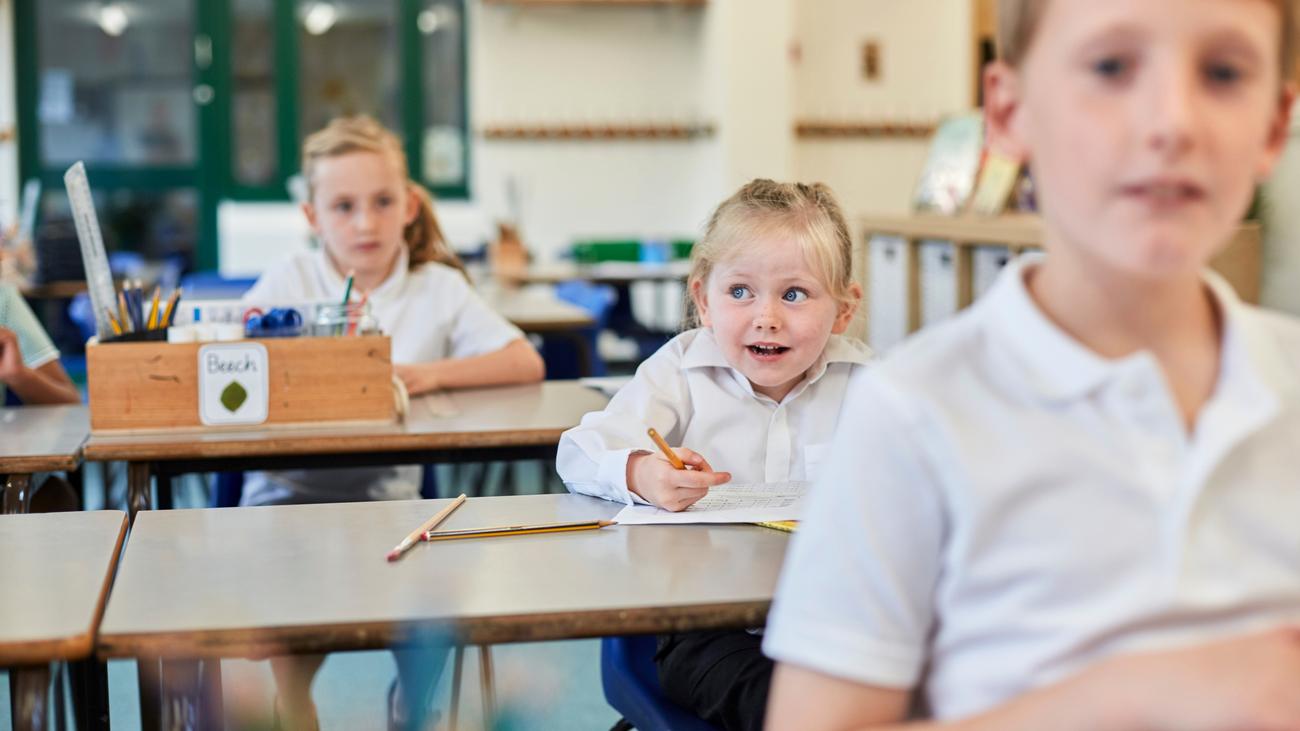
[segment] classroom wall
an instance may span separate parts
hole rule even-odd
[[[794,72],[796,117],[824,121],[917,120],[928,121],[973,107],[973,7],[970,0],[800,0],[794,20],[802,59]],[[825,181],[837,191],[849,215],[908,212],[912,190],[927,153],[928,139],[895,139],[801,140],[795,144],[795,173],[800,179]],[[881,74],[878,80],[864,80],[861,71],[862,44],[871,39],[880,45]]]
[[[13,25],[14,0],[0,0],[0,131],[16,127],[16,110]],[[19,192],[18,175],[18,157],[16,140],[0,143],[0,226],[14,220],[17,214]]]
[[[696,123],[714,120],[713,79],[708,75],[711,9],[635,7],[527,7],[470,3],[470,101],[474,126],[662,122]],[[688,235],[698,229],[719,189],[717,136],[681,141],[495,141],[476,136],[472,150],[474,201],[493,218],[513,218],[512,187],[525,240],[540,257],[550,259],[579,237],[662,236]]]

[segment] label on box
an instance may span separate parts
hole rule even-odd
[[[198,352],[199,416],[204,425],[251,425],[265,422],[268,414],[268,354],[264,345],[252,342],[203,345]]]

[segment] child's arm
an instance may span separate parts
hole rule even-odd
[[[7,385],[26,405],[75,404],[81,402],[80,395],[57,359],[52,360],[34,368],[25,365],[17,334],[8,328],[0,327],[0,381]]]
[[[677,440],[691,419],[692,398],[682,366],[683,351],[692,336],[683,334],[668,343],[640,365],[634,378],[615,395],[605,409],[585,415],[580,424],[562,434],[557,454],[557,470],[569,491],[628,504],[649,503],[679,510],[702,496],[701,488],[731,479],[726,473],[715,473],[703,457],[688,449],[673,450],[686,462],[698,470],[676,471],[646,433],[652,426],[669,440]],[[668,493],[684,485],[681,501],[672,499]]]
[[[527,341],[518,338],[498,350],[487,354],[406,365],[394,364],[394,372],[404,383],[411,395],[415,395],[439,389],[450,389],[537,382],[544,378],[545,368],[541,357]]]
[[[948,723],[934,722],[903,723],[910,695],[907,691],[864,685],[788,664],[777,664],[765,722],[769,729],[920,731],[951,729],[955,731],[1092,731],[1215,731],[1300,729],[1300,629],[1281,629],[1185,649],[1117,657],[1099,663],[1070,679],[1027,693],[979,716]]]

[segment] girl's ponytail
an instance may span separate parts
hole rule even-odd
[[[469,276],[462,262],[448,244],[435,215],[432,194],[421,185],[413,181],[408,181],[408,187],[418,200],[418,212],[416,218],[405,227],[403,234],[409,250],[409,265],[411,269],[428,262],[435,262],[459,270],[468,281]]]

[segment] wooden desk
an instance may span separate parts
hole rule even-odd
[[[592,531],[456,541],[416,546],[395,564],[383,557],[403,536],[449,501],[435,500],[148,512],[138,515],[99,634],[100,657],[159,657],[177,661],[177,677],[195,676],[183,666],[198,659],[385,648],[424,638],[431,629],[449,631],[457,643],[484,644],[761,625],[766,617],[789,535],[755,526],[618,526]],[[470,499],[440,527],[447,529],[611,517],[622,507],[611,502],[567,494]]]
[[[149,477],[156,473],[162,487],[171,476],[192,472],[231,470],[251,470],[530,459],[553,459],[561,432],[577,424],[586,413],[604,408],[608,398],[576,381],[550,381],[531,385],[462,390],[412,400],[411,412],[404,422],[384,425],[353,425],[342,427],[220,430],[122,435],[92,435],[84,446],[84,457],[93,461],[127,461],[130,515],[150,507]]]
[[[641,281],[683,281],[688,277],[691,266],[689,260],[675,260],[665,263],[619,262],[604,262],[596,264],[579,264],[571,262],[560,262],[532,265],[518,272],[503,273],[502,278],[519,283],[532,284],[553,284],[568,281],[579,280],[605,284],[624,285]]]
[[[0,476],[6,476],[2,513],[23,513],[29,511],[32,495],[31,474],[38,472],[73,470],[80,465],[82,446],[89,434],[89,413],[84,405],[61,405],[0,408]]]
[[[488,289],[483,294],[488,304],[509,321],[527,333],[546,333],[577,330],[595,325],[595,321],[585,309],[556,298],[553,294],[524,290]]]
[[[51,662],[78,660],[91,656],[95,631],[103,612],[112,575],[125,536],[126,515],[119,511],[99,511],[0,516],[0,666],[9,667],[20,693],[11,699],[15,729],[43,728]],[[106,677],[101,677],[100,689],[106,693]],[[97,713],[106,712],[102,704],[96,705]]]

